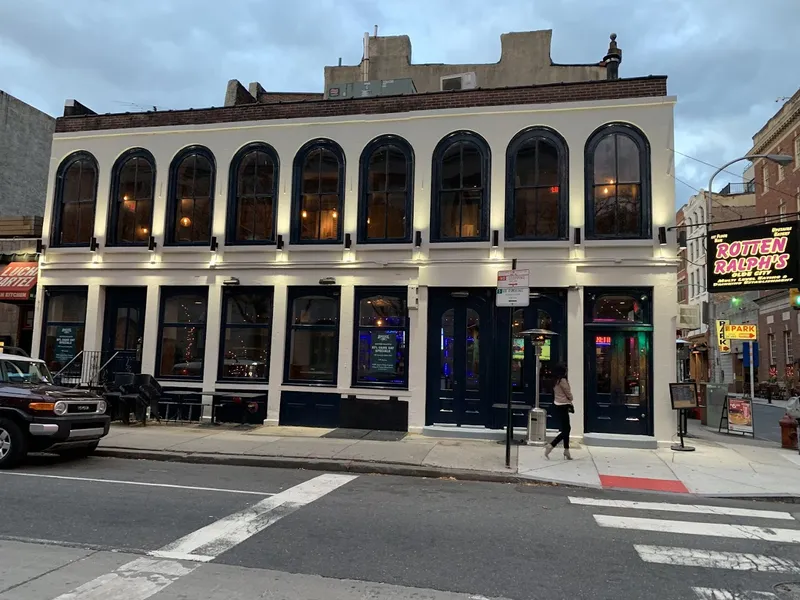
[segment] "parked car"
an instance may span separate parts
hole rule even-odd
[[[14,467],[30,452],[51,451],[70,456],[87,456],[97,448],[100,439],[108,434],[110,423],[105,400],[89,391],[56,386],[49,370],[43,360],[8,354],[0,353],[0,469]]]

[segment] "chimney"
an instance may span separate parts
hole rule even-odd
[[[611,33],[610,38],[610,42],[607,54],[603,59],[607,69],[607,80],[614,80],[619,79],[619,65],[622,59],[622,51],[618,48],[616,40],[618,34]]]
[[[74,116],[95,115],[96,113],[81,103],[74,99],[69,99],[65,101],[63,116]]]

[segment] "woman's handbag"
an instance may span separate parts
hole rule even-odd
[[[575,407],[571,404],[570,404],[566,406],[568,406],[568,411],[569,413],[573,413],[575,412],[574,408]]]

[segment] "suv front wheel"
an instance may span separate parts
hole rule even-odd
[[[15,467],[26,455],[26,439],[19,426],[13,421],[9,419],[0,417],[0,469]]]

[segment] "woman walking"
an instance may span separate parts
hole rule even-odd
[[[564,448],[564,458],[567,460],[572,460],[569,449],[569,439],[571,428],[569,415],[574,412],[573,401],[573,397],[569,383],[567,379],[567,370],[564,365],[560,364],[555,367],[553,372],[555,381],[554,388],[554,395],[553,414],[559,425],[559,434],[552,442],[545,447],[545,458],[549,459],[549,456],[553,449],[563,440]]]

